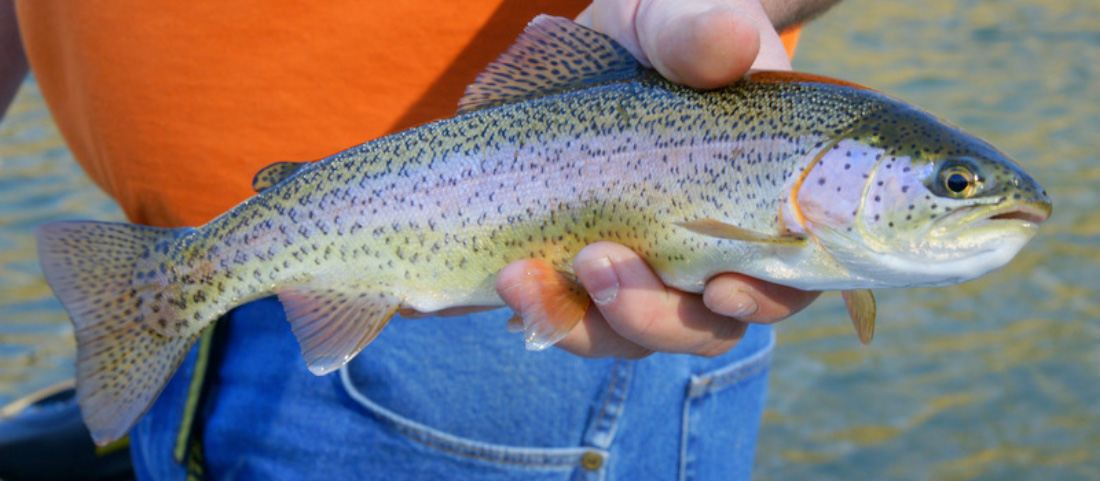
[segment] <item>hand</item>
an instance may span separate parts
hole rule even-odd
[[[579,356],[641,358],[655,351],[713,356],[728,352],[743,336],[749,323],[773,323],[791,316],[812,302],[820,293],[801,291],[736,274],[722,274],[709,281],[702,296],[666,287],[639,256],[622,245],[603,242],[585,247],[574,260],[575,274],[594,300],[580,324],[555,345]],[[580,23],[612,36],[646,65],[652,66],[668,79],[697,88],[711,88],[726,85],[744,75],[750,68],[790,70],[789,59],[759,0],[597,0],[577,18]],[[526,274],[530,261],[518,261],[507,266],[497,277],[497,288],[506,303],[518,311],[521,301],[515,286],[532,280]]]

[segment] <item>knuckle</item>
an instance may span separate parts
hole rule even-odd
[[[626,311],[614,316],[608,316],[609,320],[622,335],[635,342],[641,341],[642,344],[651,344],[647,341],[658,339],[667,314],[663,309],[642,307]]]
[[[730,291],[724,288],[720,289],[716,288],[712,285],[708,285],[702,294],[702,298],[704,306],[713,311],[720,307],[725,300],[730,295]]]
[[[721,323],[716,327],[714,340],[707,342],[697,354],[704,357],[715,357],[723,354],[727,352],[737,345],[743,337],[747,329],[747,324],[729,318],[728,322]]]

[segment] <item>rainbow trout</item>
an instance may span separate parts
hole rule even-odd
[[[638,252],[668,286],[699,293],[708,279],[721,272],[736,272],[805,290],[843,290],[862,341],[869,341],[874,317],[873,288],[945,285],[969,280],[1004,265],[1032,238],[1052,207],[1044,191],[1026,172],[988,144],[896,99],[849,83],[802,74],[759,72],[720,90],[700,91],[674,85],[643,67],[611,39],[561,18],[541,16],[468,89],[457,116],[386,137],[308,164],[279,163],[259,173],[253,183],[260,193],[200,228],[163,229],[120,223],[66,222],[43,225],[38,232],[40,259],[47,280],[73,319],[78,346],[78,396],[85,421],[98,443],[119,439],[150,406],[197,337],[228,309],[263,296],[278,295],[311,370],[320,375],[341,367],[371,341],[396,312],[430,313],[454,306],[501,306],[494,278],[507,263],[528,257],[544,260],[547,281],[563,284],[560,297],[526,299],[521,313],[529,346],[544,347],[562,338],[582,316],[589,301],[572,276],[571,259],[585,244],[612,240]]]

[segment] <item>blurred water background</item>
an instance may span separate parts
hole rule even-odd
[[[848,0],[806,28],[795,69],[847,79],[885,91],[936,113],[995,144],[1030,170],[1046,188],[1055,202],[1054,217],[1010,266],[976,281],[950,288],[879,291],[879,328],[873,346],[859,346],[838,296],[828,295],[805,312],[778,327],[780,343],[774,359],[769,401],[756,458],[756,480],[936,479],[941,480],[1002,479],[1100,480],[1100,231],[1100,39],[1100,2],[1065,0],[927,0],[919,2]],[[0,404],[72,376],[75,349],[66,315],[45,284],[37,266],[33,234],[36,224],[64,218],[123,219],[116,206],[83,176],[60,139],[33,82],[28,82],[0,127]]]

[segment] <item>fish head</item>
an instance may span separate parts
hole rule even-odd
[[[821,147],[791,195],[799,226],[853,275],[879,287],[898,287],[948,285],[976,278],[1009,262],[1037,232],[1040,224],[1050,216],[1052,204],[1044,189],[1020,166],[987,143],[920,110],[898,103],[868,116],[853,129]]]

